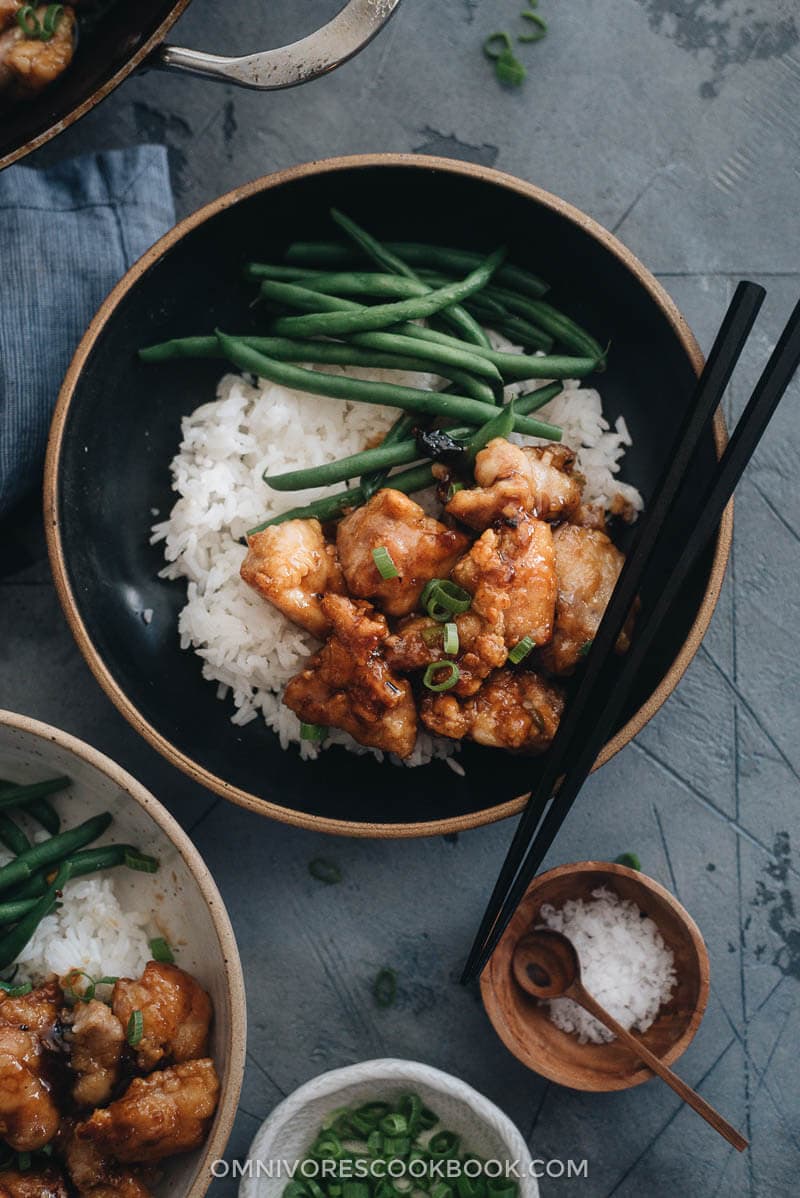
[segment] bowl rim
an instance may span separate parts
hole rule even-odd
[[[493,1101],[458,1076],[422,1062],[404,1058],[385,1058],[371,1059],[323,1072],[301,1084],[274,1107],[257,1130],[246,1152],[246,1161],[259,1156],[262,1144],[279,1132],[288,1119],[293,1119],[310,1101],[322,1098],[334,1098],[345,1086],[381,1079],[382,1075],[392,1073],[392,1078],[410,1085],[420,1082],[462,1099],[482,1121],[490,1125],[513,1151],[522,1168],[527,1170],[532,1163],[532,1156],[524,1137],[514,1121]],[[243,1176],[238,1198],[258,1198],[257,1182]],[[536,1198],[539,1192],[536,1177],[532,1174],[524,1179],[531,1184],[530,1198]]]
[[[221,948],[230,1003],[231,1020],[221,1087],[221,1098],[213,1128],[205,1144],[197,1168],[196,1177],[183,1198],[203,1198],[212,1182],[211,1164],[224,1155],[234,1125],[244,1076],[246,1054],[247,1022],[245,989],[239,950],[227,910],[211,873],[199,852],[186,832],[155,796],[118,763],[86,742],[49,724],[9,710],[0,709],[0,727],[8,727],[58,745],[104,775],[138,805],[152,819],[178,852],[198,886],[205,901]]]
[[[699,963],[699,989],[697,1001],[683,1033],[660,1058],[665,1064],[671,1065],[683,1054],[693,1040],[705,1014],[710,992],[710,962],[704,938],[696,921],[675,895],[659,882],[641,871],[613,862],[588,860],[557,866],[536,877],[526,891],[520,906],[550,882],[565,876],[596,872],[625,877],[639,884],[643,890],[655,895],[675,914],[687,931]],[[508,1049],[526,1068],[566,1088],[594,1092],[626,1091],[655,1077],[644,1064],[626,1077],[608,1075],[603,1084],[595,1086],[568,1085],[554,1069],[536,1068],[518,1056],[505,1032],[506,1022],[498,996],[498,987],[494,972],[495,953],[480,977],[481,998],[487,1015],[496,1033]]]
[[[288,824],[327,834],[385,839],[443,835],[467,830],[517,815],[527,803],[528,794],[462,815],[435,820],[385,824],[368,821],[351,821],[298,811],[235,786],[199,764],[155,728],[122,691],[96,647],[80,615],[67,572],[58,511],[60,457],[69,408],[84,367],[98,338],[121,302],[145,273],[187,234],[225,210],[257,194],[309,176],[376,167],[404,167],[477,179],[530,199],[560,215],[598,241],[628,269],[656,303],[682,347],[696,376],[705,362],[698,343],[672,298],[643,264],[613,234],[578,208],[533,184],[496,169],[452,159],[406,153],[376,153],[328,158],[301,164],[257,178],[226,193],[182,219],[129,269],[98,309],[71,360],[56,402],[47,445],[43,496],[48,553],[58,597],[74,637],[95,678],[122,715],[154,749],[198,783],[249,810]],[[709,625],[720,594],[732,542],[733,500],[726,507],[716,536],[711,570],[701,603],[685,641],[656,689],[600,752],[592,770],[606,763],[636,736],[672,693],[698,650]],[[728,443],[725,420],[720,407],[713,418],[713,434],[718,457]]]

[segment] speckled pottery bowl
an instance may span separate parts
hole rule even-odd
[[[85,743],[49,725],[6,711],[0,711],[0,777],[27,782],[66,774],[73,785],[52,799],[68,827],[102,811],[110,811],[114,818],[101,843],[130,842],[159,859],[160,869],[154,876],[125,869],[113,872],[114,888],[123,910],[153,910],[153,921],[175,950],[177,963],[196,977],[210,995],[214,1006],[211,1051],[221,1083],[220,1101],[208,1139],[198,1151],[169,1161],[154,1192],[158,1198],[202,1198],[211,1183],[211,1163],[222,1156],[233,1125],[243,1077],[246,1041],[246,1007],[241,966],[234,934],[220,894],[204,862],[186,834],[154,796],[118,765]]]

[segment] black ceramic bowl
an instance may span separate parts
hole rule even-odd
[[[180,440],[180,418],[213,393],[222,368],[219,362],[180,362],[154,369],[138,362],[135,351],[144,344],[215,328],[255,329],[251,288],[241,281],[241,264],[249,258],[278,259],[290,240],[327,235],[329,206],[336,204],[384,238],[426,240],[486,249],[507,241],[511,257],[553,281],[553,299],[614,347],[601,383],[606,415],[624,414],[635,441],[625,460],[625,477],[651,495],[701,361],[700,351],[675,306],[653,278],[609,233],[561,201],[506,175],[472,165],[413,156],[384,155],[326,161],[272,175],[225,196],[179,224],[132,269],[106,300],[77,351],[60,395],[50,438],[46,476],[47,531],[56,584],[73,632],[96,677],[126,718],[168,759],[209,788],[249,808],[289,822],[341,833],[382,836],[433,834],[477,825],[517,812],[540,767],[537,761],[465,744],[462,779],[441,762],[411,771],[333,749],[305,764],[259,722],[236,728],[193,654],[180,650],[176,624],[186,585],[158,579],[162,551],[148,543],[152,507],[165,513],[173,503],[168,466]],[[621,726],[598,760],[599,765],[630,740],[666,699],[693,656],[710,620],[727,559],[733,522],[729,510],[718,535],[690,582],[651,656]],[[699,488],[725,437],[721,419],[703,447],[695,474]],[[149,607],[155,614],[147,626],[138,613]]]

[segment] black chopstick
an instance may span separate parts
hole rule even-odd
[[[595,703],[595,687],[623,627],[640,586],[697,445],[718,405],[765,296],[764,288],[745,281],[738,286],[697,385],[662,474],[587,657],[580,685],[571,699],[543,765],[543,772],[520,820],[460,978],[463,984],[476,974],[477,959],[530,842],[569,757],[570,744]]]
[[[656,634],[693,566],[714,532],[745,468],[800,363],[800,307],[798,303],[766,367],[704,494],[695,526],[688,535],[651,611],[641,623],[624,663],[611,684],[605,687],[603,704],[599,706],[599,715],[570,747],[571,759],[556,797],[499,909],[479,952],[475,953],[470,976],[481,971],[491,955],[590,771],[596,756],[615,724]],[[534,800],[539,811],[543,810],[538,788]]]

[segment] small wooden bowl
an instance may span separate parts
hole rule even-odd
[[[588,899],[600,885],[613,890],[623,899],[632,899],[646,915],[653,919],[674,956],[678,980],[671,997],[641,1040],[667,1064],[671,1064],[686,1050],[703,1018],[709,994],[709,960],[702,934],[688,912],[663,886],[641,873],[621,865],[590,861],[560,866],[534,879],[481,978],[482,999],[492,1024],[509,1050],[529,1068],[557,1083],[574,1089],[598,1092],[622,1090],[644,1083],[654,1075],[627,1049],[616,1042],[580,1044],[576,1035],[561,1031],[550,1020],[547,1007],[525,994],[513,978],[511,965],[514,949],[520,937],[534,926],[543,903],[561,907],[567,899]]]

